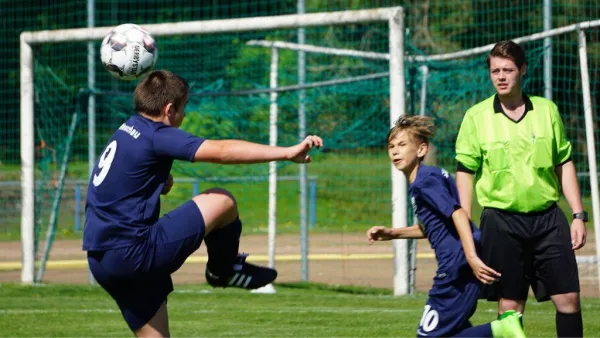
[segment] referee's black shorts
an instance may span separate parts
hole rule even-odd
[[[484,286],[481,297],[494,302],[500,298],[514,300],[526,300],[530,284],[538,301],[546,301],[553,295],[580,291],[578,271],[574,252],[572,248],[569,224],[563,212],[557,205],[553,205],[547,209],[539,212],[527,213],[515,213],[492,208],[484,208],[481,218],[480,225],[482,236],[482,260],[490,267],[501,273],[499,282]]]

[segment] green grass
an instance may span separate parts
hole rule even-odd
[[[332,287],[310,284],[276,285],[277,294],[271,295],[253,294],[239,290],[215,290],[202,286],[177,286],[168,303],[171,334],[175,336],[239,337],[243,336],[262,337],[414,337],[426,298],[424,294],[402,297],[393,297],[390,290],[357,288]],[[4,284],[0,286],[0,325],[3,336],[25,337],[48,336],[130,336],[128,329],[112,299],[100,287],[58,285],[30,287]],[[524,319],[526,332],[529,337],[555,337],[553,306],[548,302],[540,304],[531,301]],[[595,320],[600,314],[600,299],[583,299],[584,328],[586,336],[597,336],[600,332],[600,322]],[[494,304],[481,301],[472,320],[473,324],[481,324],[495,318]]]

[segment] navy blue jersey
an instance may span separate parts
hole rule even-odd
[[[436,280],[453,280],[459,277],[459,273],[465,270],[468,266],[459,236],[451,216],[460,206],[458,191],[454,180],[446,170],[437,167],[420,165],[416,178],[409,188],[411,196],[413,207],[434,252],[438,263],[438,269]],[[478,246],[480,235],[479,230],[471,224],[476,245]]]
[[[192,161],[195,153],[204,140],[176,128],[147,119],[139,115],[134,115],[121,125],[111,137],[95,165],[88,188],[85,212],[86,212],[83,245],[83,250],[106,250],[134,245],[147,237],[151,226],[158,221],[160,212],[160,196],[172,166],[174,159]]]

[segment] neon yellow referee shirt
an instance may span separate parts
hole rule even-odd
[[[490,207],[515,212],[531,212],[544,210],[559,199],[559,182],[554,168],[569,161],[571,157],[571,144],[566,138],[564,127],[556,105],[548,99],[523,94],[526,110],[520,120],[514,121],[505,115],[497,94],[475,105],[466,112],[460,128],[456,143],[456,158],[460,170],[475,173],[476,191],[479,203],[484,207]]]

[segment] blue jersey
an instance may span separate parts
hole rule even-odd
[[[438,263],[438,270],[434,283],[457,279],[461,273],[467,271],[469,276],[472,277],[462,246],[459,236],[451,216],[460,207],[458,191],[455,182],[446,170],[437,167],[420,165],[416,178],[409,188],[413,207],[434,252]],[[471,224],[476,247],[479,243],[480,231]]]
[[[195,153],[204,140],[176,128],[147,119],[139,115],[134,115],[121,125],[108,142],[97,162],[89,182],[85,210],[86,214],[83,241],[83,250],[104,250],[130,246],[146,239],[151,226],[158,221],[160,212],[160,196],[172,166],[174,159],[193,161]]]

